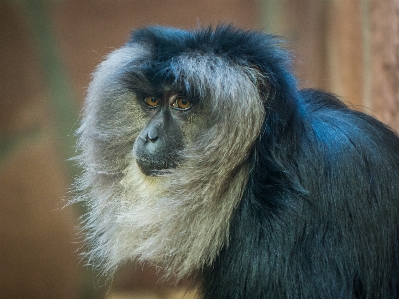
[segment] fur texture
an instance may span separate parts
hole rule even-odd
[[[176,78],[173,83],[190,90],[195,89],[204,103],[210,107],[207,112],[212,115],[213,123],[201,135],[201,139],[191,140],[188,136],[186,142],[191,145],[180,153],[186,160],[179,168],[170,170],[156,177],[147,177],[139,171],[132,150],[135,139],[144,126],[135,94],[130,89],[131,78],[144,76],[143,72],[151,67],[146,66],[148,57],[153,56],[154,46],[147,42],[129,44],[111,54],[99,67],[90,86],[86,104],[85,117],[79,132],[83,155],[79,158],[86,171],[80,181],[80,187],[84,190],[83,197],[77,199],[87,201],[90,209],[85,225],[91,250],[88,254],[90,261],[103,264],[106,271],[111,271],[121,263],[129,259],[148,260],[164,268],[168,274],[173,273],[181,277],[213,261],[222,245],[228,243],[229,220],[241,196],[248,178],[249,166],[246,160],[252,146],[259,133],[264,116],[263,103],[256,86],[262,78],[258,71],[248,66],[239,66],[220,58],[193,51],[176,56],[164,66],[157,68],[157,72],[165,73],[165,77]],[[241,126],[248,128],[242,131]]]
[[[289,54],[280,48],[275,37],[252,31],[238,30],[228,25],[189,32],[161,27],[150,27],[135,31],[127,44],[109,55],[95,72],[88,93],[83,120],[79,132],[80,162],[85,171],[76,185],[80,193],[74,201],[83,201],[89,209],[84,225],[90,250],[87,254],[89,261],[111,272],[126,260],[149,261],[180,278],[195,273],[201,277],[201,295],[206,298],[398,298],[399,287],[398,225],[399,221],[399,139],[391,130],[371,117],[349,109],[333,95],[313,90],[299,91],[290,69]],[[147,122],[134,87],[141,85],[174,87],[194,95],[200,110],[188,119],[189,131],[184,135],[185,147],[179,154],[183,159],[178,167],[161,172],[152,177],[144,176],[137,167],[132,145]]]

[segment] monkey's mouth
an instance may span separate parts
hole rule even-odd
[[[176,167],[178,163],[171,163],[164,160],[158,159],[156,160],[148,159],[141,157],[136,157],[136,162],[139,168],[144,175],[149,176],[158,176],[165,172],[168,169],[172,169]]]

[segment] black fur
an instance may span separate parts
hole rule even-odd
[[[398,298],[399,275],[398,246],[399,140],[389,128],[369,116],[350,110],[332,95],[313,90],[304,90],[299,93],[302,112],[296,111],[296,120],[289,120],[294,124],[280,129],[285,133],[279,137],[265,135],[259,141],[254,152],[255,166],[245,193],[232,222],[230,244],[224,247],[214,265],[204,270],[204,298],[379,298]],[[276,130],[270,126],[266,120],[265,131]],[[278,113],[277,107],[272,111]]]
[[[399,250],[398,246],[399,198],[399,140],[396,134],[384,125],[371,117],[348,108],[333,95],[314,90],[298,91],[295,79],[290,71],[290,55],[279,47],[279,43],[274,37],[257,32],[237,30],[230,26],[221,26],[214,30],[208,29],[192,32],[153,27],[135,31],[130,42],[141,42],[155,46],[157,60],[154,69],[161,70],[172,57],[187,51],[197,51],[220,56],[237,64],[257,67],[264,75],[271,89],[265,102],[266,115],[262,131],[250,156],[253,165],[244,195],[235,212],[231,223],[230,240],[222,249],[215,262],[201,270],[202,280],[201,294],[207,299],[258,298],[399,298]]]

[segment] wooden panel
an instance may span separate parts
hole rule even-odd
[[[372,110],[379,119],[386,123],[399,132],[399,1],[395,0],[385,0],[384,2],[376,0],[370,0],[370,7],[371,50],[372,61],[371,70],[371,90]]]

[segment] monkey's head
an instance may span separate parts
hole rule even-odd
[[[286,74],[287,55],[282,51],[275,51],[276,39],[259,33],[237,30],[230,26],[220,26],[213,30],[209,28],[191,32],[160,27],[151,27],[134,31],[129,42],[119,49],[111,53],[95,72],[86,98],[84,118],[79,131],[80,161],[85,170],[77,184],[82,193],[75,199],[86,202],[89,212],[84,225],[90,249],[88,257],[103,265],[106,270],[112,270],[127,259],[146,260],[165,268],[166,272],[183,276],[213,261],[221,247],[228,244],[230,219],[243,193],[255,160],[256,142],[266,133],[263,128],[273,103],[279,96],[280,90],[292,90],[293,82],[278,82],[281,77],[290,78]]]

